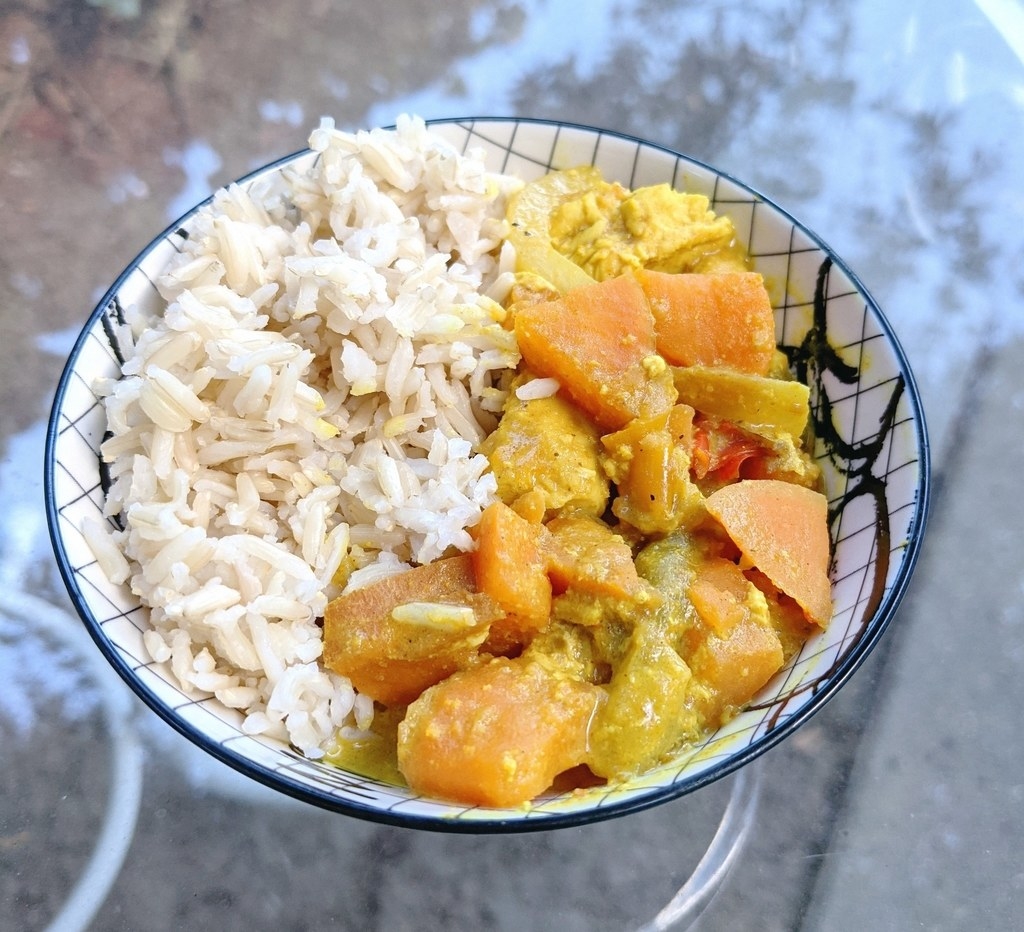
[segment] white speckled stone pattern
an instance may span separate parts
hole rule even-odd
[[[303,144],[307,129],[324,113],[351,127],[391,122],[403,110],[434,118],[472,114],[565,119],[641,136],[707,161],[754,186],[807,223],[847,260],[886,312],[915,370],[929,422],[936,478],[929,538],[909,595],[882,642],[839,695],[803,728],[760,760],[747,833],[718,892],[696,924],[701,929],[1012,928],[1024,900],[1019,854],[1024,796],[1016,710],[1022,695],[1021,497],[1011,484],[1024,443],[1024,180],[1024,11],[1017,0],[788,3],[574,3],[567,0],[432,3],[276,2],[30,0],[0,7],[0,192],[5,218],[0,245],[0,370],[4,401],[0,412],[0,928],[44,929],[59,915],[68,929],[639,929],[667,904],[695,870],[736,787],[732,778],[649,812],[587,828],[509,837],[470,837],[417,833],[333,815],[264,790],[196,750],[140,705],[85,638],[56,572],[41,508],[43,425],[64,359],[91,308],[128,261],[179,212],[218,185]]]

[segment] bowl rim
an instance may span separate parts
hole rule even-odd
[[[106,659],[137,696],[168,725],[216,759],[271,789],[330,811],[381,824],[446,833],[469,834],[542,831],[580,826],[638,812],[686,795],[731,774],[778,744],[822,709],[856,671],[877,644],[902,603],[918,562],[930,511],[932,485],[930,440],[919,390],[905,352],[889,320],[861,280],[828,243],[772,198],[723,170],[673,148],[627,133],[572,121],[514,116],[441,117],[424,121],[428,127],[456,125],[480,136],[479,127],[504,124],[531,125],[596,134],[597,140],[607,137],[652,150],[692,165],[732,185],[781,216],[810,241],[849,279],[884,334],[904,384],[905,397],[912,410],[917,446],[918,475],[913,497],[914,513],[901,549],[905,552],[894,580],[872,615],[865,620],[859,636],[815,695],[784,720],[741,748],[692,777],[658,785],[606,805],[528,818],[529,808],[522,809],[523,815],[465,819],[392,811],[332,795],[232,751],[177,714],[143,683],[99,625],[81,588],[60,531],[59,511],[53,492],[57,465],[55,456],[64,401],[80,355],[95,325],[128,278],[148,255],[213,200],[215,191],[189,209],[153,237],[121,271],[85,320],[58,380],[47,421],[43,469],[44,502],[49,536],[59,571],[77,614]],[[229,183],[245,184],[311,153],[306,146],[265,163]]]

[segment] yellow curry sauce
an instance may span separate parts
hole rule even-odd
[[[517,281],[509,297],[507,326],[515,330],[523,358],[498,427],[482,444],[496,478],[499,501],[487,509],[475,533],[477,547],[336,599],[326,613],[324,662],[382,704],[374,726],[380,737],[344,745],[328,759],[349,769],[386,780],[404,779],[417,791],[475,805],[524,805],[567,771],[605,780],[620,780],[649,769],[684,745],[698,740],[742,708],[830,615],[826,510],[818,469],[803,448],[808,416],[808,388],[792,380],[774,344],[772,315],[763,283],[751,270],[730,221],[711,212],[707,199],[658,185],[630,192],[587,168],[555,173],[525,186],[509,205],[510,238],[517,249]]]

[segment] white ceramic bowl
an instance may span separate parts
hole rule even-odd
[[[112,322],[127,304],[158,301],[152,282],[175,252],[196,211],[192,210],[160,235],[125,270],[92,313],[73,350],[58,387],[48,430],[45,470],[48,521],[57,560],[75,606],[105,657],[146,703],[175,728],[217,758],[269,786],[325,808],[376,821],[438,830],[515,831],[562,827],[630,813],[679,796],[736,770],[794,731],[831,697],[864,659],[896,612],[915,565],[925,524],[929,484],[928,444],[923,414],[911,371],[888,321],[854,275],[819,238],[783,210],[743,184],[699,162],[637,139],[576,125],[513,119],[465,119],[431,124],[458,148],[483,147],[491,168],[531,179],[553,169],[593,162],[609,178],[633,187],[661,182],[709,196],[716,211],[730,216],[773,293],[778,341],[811,389],[818,459],[825,477],[833,544],[834,617],[762,691],[750,707],[701,744],[630,783],[544,797],[527,809],[496,810],[453,805],[306,759],[281,742],[242,734],[239,715],[212,698],[198,699],[182,694],[166,666],[149,661],[142,640],[148,614],[126,586],[112,585],[101,572],[79,529],[84,516],[100,516],[105,486],[97,450],[105,431],[105,415],[92,389],[94,378],[120,372]],[[242,183],[312,155],[302,152],[261,169]]]

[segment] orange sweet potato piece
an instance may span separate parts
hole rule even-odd
[[[574,515],[553,518],[546,527],[552,534],[554,545],[549,565],[550,578],[556,589],[562,591],[569,589],[619,599],[634,600],[648,597],[650,588],[639,578],[629,544],[609,526],[599,519],[584,515]]]
[[[750,585],[737,564],[723,558],[709,558],[702,563],[687,590],[688,597],[706,626],[717,635],[726,637],[745,615],[744,605]]]
[[[509,506],[497,501],[485,509],[475,531],[477,546],[471,557],[475,578],[480,590],[501,607],[506,616],[493,624],[491,633],[498,643],[522,643],[548,623],[552,604],[552,590],[547,571],[550,553],[550,532],[542,525],[528,521]]]
[[[707,727],[717,727],[729,711],[746,705],[783,665],[783,652],[779,637],[773,629],[747,618],[738,623],[726,638],[710,634],[688,661],[694,677],[708,687],[708,691],[698,703]]]
[[[811,620],[822,627],[827,625],[832,612],[831,589],[828,574],[830,543],[827,522],[827,501],[821,493],[783,481],[768,479],[751,479],[724,486],[706,499],[706,509],[719,522],[750,564],[758,569],[781,591],[795,600]]]
[[[515,332],[522,355],[528,367],[540,375],[558,379],[564,392],[604,430],[618,430],[634,417],[650,417],[670,407],[677,397],[672,377],[664,360],[657,354],[653,316],[643,291],[633,276],[622,276],[571,290],[558,300],[519,307],[515,319]]]
[[[744,706],[781,667],[784,661],[784,652],[778,634],[772,625],[764,598],[746,578],[737,564],[722,558],[709,558],[699,568],[686,593],[706,628],[704,640],[687,659],[693,675],[705,688],[698,694],[700,707],[707,725],[716,726],[729,710]]]
[[[324,665],[351,680],[356,689],[387,705],[408,703],[428,687],[469,663],[488,634],[490,623],[503,617],[503,613],[493,600],[478,591],[469,555],[459,555],[406,571],[334,599],[326,607],[324,622]],[[392,613],[401,607],[419,605],[419,620],[396,620]],[[469,607],[473,614],[460,619],[457,609]],[[445,607],[455,608],[450,618],[436,618],[446,614]]]
[[[597,686],[554,674],[535,662],[497,658],[488,663],[453,674],[412,703],[398,729],[398,764],[412,790],[466,804],[503,807],[523,805],[548,788],[557,775],[585,761],[589,724],[605,693]]]
[[[760,274],[752,272],[736,272],[716,274],[684,273],[675,274],[642,269],[636,275],[648,299],[655,322],[657,350],[668,362],[680,366],[697,365],[730,367],[750,374],[764,375],[768,373],[775,347],[774,317],[769,297]]]
[[[785,662],[795,655],[807,640],[820,630],[807,616],[798,603],[778,590],[764,574],[754,568],[743,573],[765,596],[770,622],[781,642]]]

